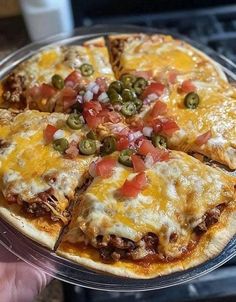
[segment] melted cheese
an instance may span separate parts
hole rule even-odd
[[[167,103],[169,107],[169,113],[176,121],[181,130],[175,132],[169,140],[169,147],[187,152],[190,151],[196,151],[205,154],[218,161],[225,163],[234,170],[236,167],[235,144],[234,144],[236,136],[236,99],[226,96],[223,92],[219,92],[212,89],[208,90],[204,89],[198,89],[197,93],[199,94],[200,100],[200,104],[196,109],[192,110],[185,108],[183,102],[185,94],[180,94],[174,88]],[[199,148],[194,142],[198,136],[208,131],[211,130],[212,136],[207,143]],[[233,149],[235,151],[229,154],[229,149]]]
[[[169,36],[152,35],[154,36],[139,35],[138,37],[131,36],[125,41],[123,41],[124,45],[121,53],[120,53],[118,70],[120,74],[134,71],[152,71],[154,78],[159,76],[160,73],[164,73],[169,70],[174,70],[184,77],[188,76],[188,78],[212,82],[221,81],[220,79],[222,76],[222,82],[225,82],[225,78],[223,74],[210,59],[183,41],[175,40]],[[115,65],[114,69],[118,69]]]
[[[68,128],[65,123],[67,116],[62,114],[56,113],[51,114],[34,111],[27,111],[18,115],[6,125],[3,118],[4,114],[0,114],[0,125],[3,125],[4,131],[0,131],[0,138],[8,144],[7,146],[2,148],[0,154],[0,187],[4,195],[9,194],[18,194],[23,200],[28,201],[39,193],[47,190],[52,187],[55,193],[55,197],[59,200],[59,207],[64,210],[68,205],[68,200],[74,196],[75,188],[80,184],[92,158],[79,156],[76,160],[70,160],[65,158],[58,152],[53,149],[52,144],[45,145],[43,137],[43,131],[49,123],[56,125],[59,120],[60,124],[64,123],[64,132],[66,139],[75,133],[79,139],[83,134],[83,130],[75,131]],[[54,182],[49,180],[54,178]]]
[[[66,240],[73,243],[78,242],[85,239],[81,235],[82,231],[88,240],[93,240],[98,235],[109,235],[111,234],[137,241],[150,231],[157,234],[161,245],[167,255],[172,255],[176,251],[176,247],[169,244],[170,235],[175,232],[178,236],[178,243],[177,247],[187,246],[191,236],[194,222],[200,219],[208,210],[213,208],[219,204],[233,200],[234,188],[234,180],[228,176],[210,167],[204,165],[195,159],[183,153],[172,151],[170,161],[157,163],[150,169],[145,172],[148,179],[148,186],[134,198],[123,198],[118,194],[118,190],[127,179],[133,178],[136,174],[132,172],[132,169],[119,165],[110,178],[104,179],[97,177],[85,192],[76,212],[75,212],[69,232],[66,236]]]
[[[92,65],[94,69],[94,73],[89,77],[83,79],[91,81],[99,77],[105,77],[110,80],[114,80],[114,77],[111,66],[109,62],[109,57],[107,49],[105,46],[99,46],[89,45],[87,46],[58,46],[44,50],[18,66],[15,72],[24,76],[27,87],[30,87],[36,84],[51,83],[51,78],[54,74],[58,74],[65,78],[74,70],[79,70],[80,66],[85,63],[88,63]],[[1,88],[0,90],[0,96],[1,94]]]

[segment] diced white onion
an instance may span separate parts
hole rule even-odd
[[[151,168],[153,166],[154,162],[152,155],[149,153],[148,153],[144,161],[145,163],[146,168]]]
[[[91,91],[95,94],[97,94],[100,88],[99,85],[96,84],[92,89]]]
[[[142,132],[143,132],[144,135],[148,137],[151,137],[152,131],[153,133],[153,128],[151,127],[144,127]]]
[[[146,97],[151,101],[153,101],[157,99],[158,97],[158,95],[154,93],[150,94]]]
[[[85,102],[92,100],[93,98],[93,93],[89,90],[85,92],[87,93],[84,94],[84,101],[87,101]]]
[[[106,92],[104,92],[100,94],[98,98],[98,101],[104,103],[108,102],[109,100],[109,98]]]
[[[86,89],[92,91],[92,89],[96,86],[97,86],[96,82],[90,82],[86,88],[88,88]]]
[[[58,130],[54,133],[53,138],[54,140],[64,138],[65,134],[63,130],[60,129]]]
[[[143,136],[143,133],[140,131],[136,131],[138,132],[129,133],[128,137],[129,141],[135,141],[139,138]]]

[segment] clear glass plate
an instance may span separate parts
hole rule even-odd
[[[236,255],[236,237],[233,238],[222,252],[216,257],[200,265],[190,269],[168,275],[147,280],[141,280],[118,277],[97,272],[87,269],[71,261],[65,259],[59,256],[29,239],[13,228],[4,221],[0,219],[0,243],[4,245],[8,250],[24,261],[42,270],[46,273],[60,280],[84,287],[100,290],[115,291],[144,291],[158,289],[180,284],[201,276],[217,268],[229,260]],[[55,44],[65,45],[80,44],[89,39],[97,37],[101,35],[105,37],[110,34],[121,33],[159,33],[168,34],[186,41],[207,54],[221,65],[230,82],[236,81],[236,65],[226,58],[216,53],[212,50],[182,36],[174,34],[168,31],[161,31],[157,29],[131,26],[110,26],[98,26],[87,28],[78,28],[70,35],[58,35],[36,43],[33,43],[22,48],[5,58],[0,64],[0,79],[10,72],[16,65],[33,55],[43,48]]]

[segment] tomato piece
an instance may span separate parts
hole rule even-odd
[[[142,99],[144,99],[149,95],[154,93],[158,95],[159,96],[164,92],[165,86],[163,84],[156,82],[151,83],[148,87],[147,85],[147,87],[142,94]]]
[[[169,159],[169,154],[168,150],[165,149],[155,148],[151,142],[147,140],[143,140],[138,150],[138,153],[145,156],[149,154],[151,154],[152,157],[155,163],[156,162],[161,161],[165,161]]]
[[[129,197],[135,197],[145,188],[147,184],[147,180],[146,176],[144,172],[142,172],[138,174],[131,180],[126,180],[122,186],[119,191],[122,196]]]
[[[194,84],[189,80],[185,80],[185,82],[184,80],[181,86],[181,91],[185,93],[193,92],[196,91],[196,88]]]
[[[112,176],[113,172],[113,170],[117,162],[116,159],[112,158],[107,158],[105,157],[100,160],[102,161],[97,162],[96,165],[96,174],[97,176],[101,176],[103,178],[108,178]]]
[[[32,88],[29,88],[28,93],[30,96],[35,97],[39,97],[41,94],[41,87],[39,86],[35,86],[37,85],[33,86]]]
[[[48,98],[52,97],[55,94],[56,90],[50,85],[43,83],[40,88],[41,96],[44,98]]]
[[[96,116],[96,112],[95,114],[91,113],[88,111],[89,112],[85,112],[84,111],[83,116],[89,128],[93,128],[93,129],[97,127],[98,125],[102,123],[103,119],[103,117]]]
[[[151,142],[151,141],[144,139],[141,143],[139,147],[138,152],[141,156],[142,155],[146,156],[148,153],[152,154],[156,152],[156,149]]]
[[[69,108],[76,103],[76,96],[77,94],[75,90],[74,90],[70,87],[64,87],[61,92],[62,97],[63,101],[63,109],[65,110]]]
[[[131,157],[133,165],[134,171],[136,172],[140,172],[144,171],[146,167],[145,168],[145,164],[141,157],[137,155],[133,154]]]
[[[81,75],[78,71],[74,71],[72,72],[66,77],[64,81],[65,85],[65,86],[69,87],[73,87],[80,82],[80,81],[82,77]]]
[[[91,109],[95,111],[96,113],[100,113],[98,112],[102,111],[102,107],[100,103],[96,101],[87,101],[89,102],[85,102],[83,107],[84,111],[87,111]]]
[[[155,118],[161,115],[165,115],[167,112],[167,104],[161,101],[157,101],[152,109],[150,115],[153,117],[151,118]]]
[[[155,121],[154,119],[152,123],[151,124],[151,125],[153,129],[154,133],[160,133],[162,129],[162,124],[161,120],[157,119]]]
[[[50,144],[48,143],[52,142],[54,133],[58,130],[55,126],[48,124],[44,130],[43,134],[44,138],[46,144]]]
[[[121,138],[117,141],[117,143],[116,147],[118,151],[121,151],[128,148],[129,146],[129,142],[128,137],[124,136],[123,137],[119,137]]]
[[[196,138],[195,143],[196,145],[200,146],[207,143],[207,141],[211,138],[212,134],[210,130],[200,135]]]
[[[162,120],[162,127],[161,132],[165,135],[170,136],[175,132],[180,129],[176,122],[170,119],[164,119],[166,120]]]

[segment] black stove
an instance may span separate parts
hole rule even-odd
[[[164,9],[160,12],[156,12],[140,13],[140,1],[135,1],[135,6],[131,14],[129,2],[129,15],[124,7],[122,12],[122,6],[125,1],[119,0],[121,8],[118,8],[119,14],[113,14],[109,9],[112,3],[102,0],[99,7],[95,5],[94,11],[82,0],[79,5],[77,1],[72,2],[74,10],[75,21],[77,26],[90,26],[100,24],[128,24],[152,27],[159,29],[164,29],[176,33],[184,35],[194,40],[210,47],[231,60],[236,64],[236,5],[222,5],[233,1],[191,1],[191,5],[186,5],[185,1],[173,1],[169,0],[169,7],[173,11],[165,11],[167,6],[167,1],[155,1],[163,5]],[[75,301],[84,302],[133,302],[137,301],[144,302],[182,302],[186,301],[190,302],[200,302],[236,301],[236,257],[222,267],[206,275],[191,282],[181,285],[165,289],[147,292],[127,293],[97,291],[64,284],[65,302]],[[212,7],[204,8],[208,2]],[[116,5],[114,4],[113,10],[116,10]],[[219,6],[214,6],[217,4],[222,4]],[[182,6],[178,5],[182,2]],[[192,9],[188,8],[192,5]],[[146,0],[146,3],[151,1]]]

